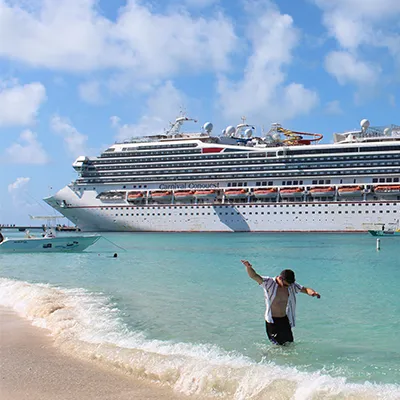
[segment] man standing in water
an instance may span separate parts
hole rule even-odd
[[[270,277],[263,277],[256,273],[251,264],[246,260],[240,260],[245,265],[248,275],[260,285],[263,287],[266,306],[265,318],[266,324],[266,330],[269,340],[275,344],[282,345],[289,342],[293,342],[293,336],[291,328],[295,326],[296,296],[298,292],[304,293],[310,296],[320,298],[320,294],[314,290],[303,286],[295,282],[295,275],[293,271],[289,269],[283,270],[280,275],[274,278]]]

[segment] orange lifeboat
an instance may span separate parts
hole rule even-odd
[[[196,190],[194,194],[195,198],[200,199],[214,199],[216,196],[216,191],[212,189],[208,190]]]
[[[354,197],[361,196],[363,193],[363,188],[360,186],[343,186],[338,189],[338,192],[339,196],[344,197]]]
[[[298,188],[289,188],[281,189],[280,192],[280,196],[283,198],[295,198],[302,197],[304,193],[304,190],[301,188],[296,187]]]
[[[256,198],[276,198],[277,194],[278,193],[276,188],[262,188],[258,189],[255,189],[253,193]]]
[[[180,201],[189,201],[193,199],[194,199],[194,193],[196,193],[192,190],[181,190],[179,191],[175,191],[174,194],[175,200]]]
[[[311,197],[333,197],[335,194],[335,188],[331,187],[314,187],[309,190]]]
[[[225,193],[225,197],[231,199],[244,198],[248,196],[248,191],[244,189],[227,189],[229,190],[225,190],[224,195]]]
[[[167,202],[172,200],[172,192],[170,191],[155,191],[150,193],[151,198],[155,201],[160,202]]]
[[[378,194],[387,195],[399,195],[400,193],[400,185],[380,185],[382,186],[377,186],[374,188],[374,192]]]
[[[143,199],[143,194],[142,192],[138,192],[132,191],[134,192],[128,192],[127,198],[128,202],[132,202],[141,201],[139,200]]]

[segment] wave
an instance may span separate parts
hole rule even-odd
[[[239,353],[227,352],[217,346],[154,340],[147,339],[145,333],[133,331],[125,324],[120,311],[110,298],[101,293],[93,293],[83,289],[69,289],[8,279],[0,277],[0,305],[11,308],[23,317],[31,320],[33,325],[48,329],[53,337],[56,345],[67,354],[93,360],[111,368],[119,370],[134,377],[171,387],[177,392],[187,395],[196,395],[202,398],[243,399],[292,399],[296,400],[317,399],[400,399],[400,385],[380,385],[367,382],[363,384],[348,383],[345,378],[332,377],[322,372],[306,373],[293,368],[278,366],[271,362],[262,362],[258,363]]]

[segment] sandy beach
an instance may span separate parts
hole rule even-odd
[[[53,341],[46,330],[32,326],[30,322],[20,317],[11,310],[0,308],[0,400],[18,400],[22,399],[39,400],[113,399],[117,400],[140,399],[184,399],[188,397],[178,395],[168,388],[162,388],[144,383],[122,373],[107,371],[99,366],[94,362],[77,359],[69,357],[53,346]]]

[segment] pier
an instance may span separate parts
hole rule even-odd
[[[44,225],[17,225],[11,224],[13,225],[0,225],[0,231],[18,231],[23,232],[26,230],[34,231],[35,230],[46,231],[44,230],[51,229],[57,231],[70,231],[68,232],[80,231],[80,228],[74,226],[58,225],[54,226]]]

